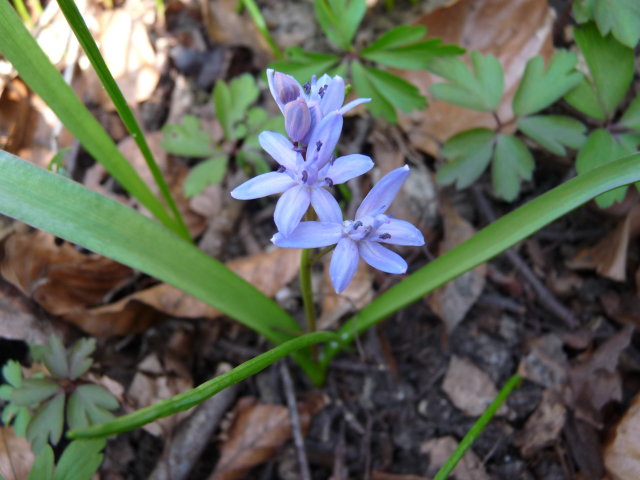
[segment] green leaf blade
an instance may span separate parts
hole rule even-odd
[[[557,155],[564,156],[566,153],[566,147],[577,149],[581,147],[586,139],[584,133],[586,129],[585,125],[573,118],[559,115],[537,115],[519,118],[517,123],[518,127],[523,133],[549,151]]]
[[[444,143],[442,155],[451,160],[441,167],[436,176],[438,183],[446,185],[455,183],[458,189],[466,188],[479,178],[486,169],[493,155],[495,144],[495,134],[491,129],[479,128],[459,133]]]
[[[509,202],[515,201],[519,193],[521,180],[531,180],[534,167],[534,159],[526,145],[519,139],[511,135],[500,134],[498,137],[492,167],[493,191],[501,198]]]
[[[597,0],[593,8],[593,16],[600,31],[604,36],[610,32],[622,44],[632,49],[636,47],[640,38],[640,3],[636,0]]]

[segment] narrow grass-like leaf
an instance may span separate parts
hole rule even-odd
[[[198,387],[116,419],[106,424],[94,426],[83,430],[69,431],[67,437],[74,438],[102,437],[131,430],[158,419],[190,408],[204,401],[228,387],[256,374],[278,360],[296,351],[318,343],[332,342],[337,347],[340,343],[340,337],[335,333],[323,331],[305,334],[284,343],[239,365],[230,371],[205,382]]]
[[[258,332],[276,345],[301,332],[299,325],[274,302],[218,261],[208,256],[177,235],[122,204],[91,191],[79,184],[39,168],[0,150],[0,213],[17,219],[139,270],[177,287],[214,307]],[[296,358],[310,374],[313,367],[302,358]]]
[[[64,124],[96,160],[100,162],[113,177],[132,195],[136,198],[159,220],[169,228],[175,228],[175,221],[166,211],[162,204],[127,161],[103,128],[80,101],[47,57],[35,40],[22,24],[17,15],[7,0],[0,0],[0,51],[15,68],[31,89],[42,98]]]
[[[102,85],[112,101],[122,121],[136,143],[145,161],[164,200],[169,207],[174,217],[176,231],[186,238],[190,238],[189,233],[160,169],[156,162],[142,130],[121,91],[106,64],[76,5],[74,0],[57,0],[61,10],[80,44],[95,70]]]
[[[555,188],[499,219],[467,240],[407,277],[399,283],[385,292],[347,321],[338,331],[344,341],[348,342],[369,328],[465,272],[489,260],[537,231],[548,224],[590,200],[603,193],[627,184],[640,181],[640,154],[635,154],[610,163],[575,178]],[[327,366],[332,358],[341,350],[340,346],[330,344],[322,355],[323,365]]]
[[[254,0],[241,0],[243,5],[247,10],[258,30],[270,47],[275,58],[279,60],[283,57],[283,53],[278,46],[270,34],[265,20],[258,6]]]

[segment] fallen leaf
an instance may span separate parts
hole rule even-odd
[[[567,381],[569,365],[566,355],[563,349],[563,342],[560,337],[554,334],[549,334],[530,341],[527,349],[527,353],[522,359],[518,368],[518,373],[524,378],[547,388],[559,391],[563,388]]]
[[[431,309],[444,321],[447,330],[450,334],[464,318],[468,311],[475,303],[484,289],[487,267],[485,263],[451,281],[446,285],[436,290],[427,298],[427,302]],[[445,201],[442,205],[444,227],[444,238],[438,251],[441,255],[472,236],[475,232],[473,226],[456,212],[449,202]]]
[[[491,378],[467,359],[452,356],[442,385],[442,389],[448,396],[454,405],[466,415],[475,417],[481,415],[495,398],[498,392]],[[502,405],[498,411],[497,415],[505,415],[508,411],[506,405]]]
[[[245,397],[239,401],[236,410],[236,416],[228,433],[228,440],[222,445],[220,458],[209,480],[231,480],[239,478],[244,478],[251,468],[271,458],[275,451],[291,438],[291,425],[288,407],[271,404],[259,404],[255,398]],[[305,402],[298,403],[298,410],[303,436],[307,432],[313,415],[326,405],[326,398],[321,395],[311,397]]]
[[[426,477],[416,475],[406,474],[394,474],[373,470],[371,473],[371,480],[431,480]]]
[[[640,205],[636,205],[618,225],[614,230],[593,246],[581,250],[574,259],[569,262],[569,267],[575,269],[594,269],[602,276],[621,282],[626,281],[627,254],[630,242],[640,234]]]
[[[529,418],[517,438],[516,443],[518,445],[523,456],[528,457],[557,440],[565,424],[566,416],[566,408],[559,397],[557,392],[548,389],[543,392],[541,401],[537,408]]]
[[[452,436],[448,436],[426,441],[420,445],[420,452],[429,455],[430,459],[430,471],[436,472],[445,462],[451,455],[458,446],[458,442]],[[452,472],[452,476],[457,480],[490,480],[480,460],[473,451],[469,449]]]
[[[33,463],[34,459],[30,444],[25,438],[16,436],[12,427],[0,427],[0,478],[7,480],[22,480],[26,479]]]
[[[546,1],[534,0],[462,0],[450,7],[437,10],[420,18],[415,24],[426,26],[430,37],[441,38],[445,44],[457,44],[468,50],[477,50],[484,54],[492,54],[497,57],[503,66],[505,74],[505,92],[498,113],[502,123],[506,124],[514,118],[511,103],[526,63],[531,57],[541,54],[547,61],[553,53],[552,34],[553,14]],[[491,113],[477,112],[452,105],[429,97],[430,105],[426,110],[400,117],[400,123],[408,135],[413,146],[433,155],[438,155],[439,144],[455,134],[474,127],[496,127],[495,121]],[[424,71],[403,72],[403,77],[419,87],[423,94],[427,94],[428,87],[443,80],[439,77]]]
[[[640,395],[636,395],[627,411],[612,431],[604,449],[604,462],[606,471],[612,480],[627,480],[640,478]]]
[[[63,315],[83,310],[90,306],[102,303],[107,295],[126,283],[132,274],[131,269],[112,260],[96,254],[83,254],[72,245],[66,242],[58,246],[53,235],[37,230],[27,233],[16,233],[5,242],[5,255],[0,266],[0,272],[4,278],[38,303],[49,312],[55,315]]]

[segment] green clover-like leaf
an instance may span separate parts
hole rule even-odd
[[[495,150],[495,155],[492,164],[492,176],[494,193],[501,198],[510,202],[516,199],[520,190],[521,180],[531,180],[534,167],[534,159],[526,145],[519,139],[511,135],[499,134]]]
[[[549,151],[557,155],[565,155],[566,151],[565,146],[576,149],[581,147],[586,138],[584,134],[586,127],[579,121],[571,117],[555,115],[537,115],[519,118],[517,123],[518,127],[523,133]]]
[[[489,164],[494,152],[495,144],[495,133],[491,130],[484,128],[477,128],[456,135],[445,142],[442,151],[443,156],[450,160],[439,169],[436,177],[439,184],[447,185],[455,183],[458,189],[466,188],[481,176]]]

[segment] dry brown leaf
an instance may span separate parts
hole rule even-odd
[[[40,231],[26,233],[16,233],[7,240],[5,246],[5,255],[0,266],[0,271],[4,278],[41,305],[49,312],[55,315],[63,315],[83,310],[90,306],[102,303],[106,295],[123,285],[132,275],[131,269],[114,261],[96,254],[83,254],[68,243],[57,246],[53,235]]]
[[[563,348],[563,343],[560,337],[554,334],[549,334],[532,340],[528,346],[528,352],[522,359],[518,368],[518,373],[524,378],[545,387],[559,391],[563,388],[567,380],[569,366],[567,358]]]
[[[442,38],[444,43],[457,44],[469,50],[477,50],[484,54],[493,54],[501,61],[505,73],[505,94],[498,111],[501,122],[506,123],[514,119],[511,103],[526,63],[531,57],[540,54],[547,60],[552,54],[552,13],[545,0],[462,0],[451,7],[440,9],[422,17],[416,24],[427,26],[430,37]],[[496,124],[491,114],[469,110],[430,98],[430,106],[426,110],[400,118],[400,123],[407,132],[414,146],[433,155],[438,155],[439,144],[455,134],[467,129],[484,126],[494,128]],[[427,94],[428,86],[443,80],[422,70],[402,73],[405,78],[419,87],[423,94]]]
[[[622,282],[626,280],[627,253],[630,242],[640,234],[640,205],[636,205],[627,215],[614,230],[593,246],[582,250],[569,263],[569,267],[575,269],[594,269],[601,275],[610,279]]]
[[[435,472],[440,468],[451,455],[458,446],[458,442],[452,436],[448,436],[426,441],[421,444],[419,452],[430,455],[430,470]],[[458,480],[490,480],[480,460],[470,448],[462,458],[452,473],[452,477]]]
[[[552,390],[544,390],[540,403],[537,408],[528,419],[524,427],[518,436],[516,443],[519,447],[523,456],[530,456],[545,447],[557,440],[565,424],[566,416],[566,408],[558,397],[558,393]]]
[[[483,264],[470,271],[456,278],[443,287],[436,290],[427,298],[427,302],[432,310],[444,321],[447,330],[450,334],[464,318],[466,314],[476,301],[484,289],[487,264]],[[475,232],[473,226],[456,212],[449,202],[445,201],[442,206],[444,227],[444,238],[439,249],[439,253],[443,254],[472,236]]]
[[[94,13],[98,24],[95,36],[107,65],[127,101],[131,103],[138,103],[149,99],[155,89],[159,79],[160,73],[156,65],[156,54],[151,44],[145,23],[148,15],[153,15],[154,9],[153,2],[125,2],[120,8],[99,10]],[[104,109],[114,110],[113,104],[97,79],[90,83],[95,87],[92,97],[98,99]],[[86,62],[80,62],[86,73],[92,76],[93,71]]]
[[[209,480],[231,480],[244,477],[251,468],[269,459],[291,436],[291,425],[288,407],[270,404],[260,404],[253,398],[245,397],[239,401],[236,410],[236,416],[228,434],[228,440],[221,446],[221,456]],[[326,398],[321,395],[311,397],[306,401],[298,404],[298,411],[303,435],[306,434],[313,415],[326,405]]]
[[[31,450],[30,444],[25,438],[16,436],[12,427],[0,427],[0,478],[7,480],[26,480],[34,460],[34,455]]]
[[[430,480],[429,478],[421,476],[409,474],[392,474],[374,470],[371,473],[371,480]]]
[[[498,392],[491,378],[484,372],[467,359],[452,356],[442,385],[442,389],[448,396],[454,405],[466,415],[473,416],[480,416],[495,398]],[[508,412],[506,405],[502,405],[497,414],[504,415]]]
[[[604,462],[606,470],[612,480],[628,480],[640,478],[640,395],[637,395],[623,417],[616,426],[611,435],[604,449]]]

